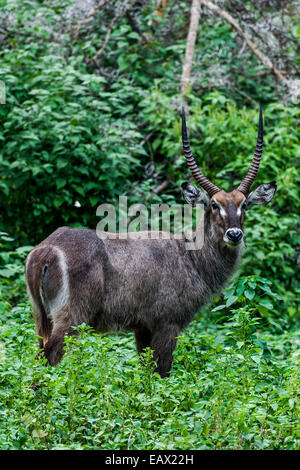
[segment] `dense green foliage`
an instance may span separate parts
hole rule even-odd
[[[159,18],[155,12],[156,1],[141,1],[115,23],[103,54],[96,61],[90,60],[100,48],[120,2],[109,2],[89,17],[77,10],[79,1],[0,1],[0,17],[4,27],[0,31],[0,78],[6,85],[6,103],[0,107],[0,448],[11,449],[95,448],[128,449],[294,449],[300,447],[299,422],[299,283],[297,268],[299,243],[299,167],[300,147],[299,108],[271,74],[261,75],[262,66],[249,50],[239,54],[243,44],[229,25],[203,11],[201,29],[196,45],[193,88],[188,95],[190,140],[202,171],[216,184],[227,190],[237,185],[248,169],[255,148],[259,103],[263,104],[265,125],[264,152],[261,167],[255,184],[276,180],[279,189],[269,207],[253,207],[246,215],[246,248],[239,275],[230,287],[206,309],[182,335],[176,352],[171,378],[164,380],[152,374],[150,356],[145,354],[145,364],[140,366],[131,334],[112,336],[87,334],[88,327],[80,327],[80,340],[66,339],[68,352],[59,366],[53,369],[34,359],[37,349],[33,322],[24,284],[24,260],[30,249],[60,225],[97,227],[96,207],[103,202],[117,203],[118,196],[126,194],[130,203],[182,202],[180,183],[191,178],[181,153],[179,84],[186,41],[190,3],[169,1],[165,15]],[[285,20],[294,39],[299,39],[299,21],[292,10]],[[289,59],[285,65],[287,71],[291,70],[290,62],[300,66],[293,43],[285,43]],[[243,3],[253,21],[261,20],[261,12],[249,1]],[[276,7],[269,1],[266,11],[276,16]],[[157,195],[154,190],[166,180],[165,190]],[[236,2],[228,1],[226,6],[234,15]]]
[[[88,327],[80,326],[80,339],[73,337],[66,340],[67,354],[59,366],[51,369],[33,358],[36,352],[30,309],[20,305],[8,312],[6,325],[1,326],[1,336],[5,342],[5,349],[0,349],[1,392],[0,398],[3,405],[0,416],[1,448],[32,449],[262,449],[293,449],[299,447],[299,352],[295,347],[299,334],[286,332],[280,335],[273,335],[260,329],[260,319],[254,315],[253,309],[241,308],[231,311],[222,327],[200,320],[191,325],[179,340],[173,371],[169,379],[163,380],[152,374],[151,356],[146,352],[141,366],[139,362],[130,335],[107,336],[95,336],[88,333]]]

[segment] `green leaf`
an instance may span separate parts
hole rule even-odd
[[[238,297],[239,296],[234,295],[232,296],[230,296],[226,301],[226,307],[228,307],[235,303],[237,301]]]
[[[85,191],[83,187],[78,185],[77,185],[72,186],[75,188],[77,193],[78,193],[82,196],[85,196]]]
[[[56,198],[54,198],[53,203],[56,209],[58,209],[64,202],[64,198],[60,197]]]
[[[256,355],[252,355],[251,358],[255,363],[260,364],[261,360],[260,356]]]
[[[222,305],[220,305],[212,309],[212,312],[216,312],[217,311],[222,310],[227,306],[224,304]]]
[[[250,300],[252,300],[255,296],[255,290],[247,289],[244,292],[244,296]]]
[[[268,310],[272,310],[273,308],[273,304],[267,299],[262,299],[257,303],[260,305],[268,309]]]
[[[56,179],[56,186],[58,190],[65,186],[66,184],[66,180],[64,179]]]
[[[21,246],[23,247],[18,247],[16,250],[17,253],[20,254],[25,254],[29,252],[34,249],[34,246]]]

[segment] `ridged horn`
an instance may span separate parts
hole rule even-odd
[[[253,160],[250,168],[246,176],[238,187],[237,190],[241,192],[246,195],[249,193],[249,189],[255,178],[258,171],[262,155],[263,143],[263,118],[262,109],[260,105],[258,132],[256,148]]]
[[[186,125],[185,114],[184,108],[182,108],[182,137],[183,151],[189,168],[193,176],[197,182],[202,188],[206,190],[209,196],[212,197],[216,193],[220,191],[218,187],[212,184],[201,172],[198,168],[191,151],[187,133]]]

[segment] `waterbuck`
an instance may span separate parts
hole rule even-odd
[[[243,243],[243,227],[245,211],[254,205],[265,205],[271,201],[276,191],[276,182],[262,184],[249,194],[249,189],[256,176],[262,155],[263,133],[263,117],[260,109],[256,150],[250,169],[238,188],[228,193],[213,184],[200,172],[192,155],[188,141],[184,110],[182,114],[182,142],[187,164],[195,180],[206,192],[187,182],[183,183],[182,190],[186,202],[192,205],[203,204],[205,210],[204,219],[204,244],[200,249],[186,250],[184,239],[166,238],[161,237],[136,240],[104,237],[99,237],[95,230],[61,227],[51,234],[30,253],[26,262],[26,278],[29,296],[32,304],[37,333],[40,337],[39,345],[51,365],[56,365],[62,357],[65,334],[74,334],[73,327],[84,322],[100,332],[106,331],[129,330],[134,332],[138,354],[149,346],[154,352],[154,359],[157,363],[157,372],[163,377],[168,376],[172,365],[172,356],[178,335],[193,319],[195,315],[224,285],[232,276],[240,261]]]

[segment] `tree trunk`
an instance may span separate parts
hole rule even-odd
[[[193,0],[192,2],[190,14],[190,23],[189,30],[188,34],[183,68],[181,79],[181,94],[184,102],[186,103],[187,99],[186,95],[188,90],[188,86],[190,82],[191,72],[194,53],[194,49],[196,41],[200,15],[201,0]]]

